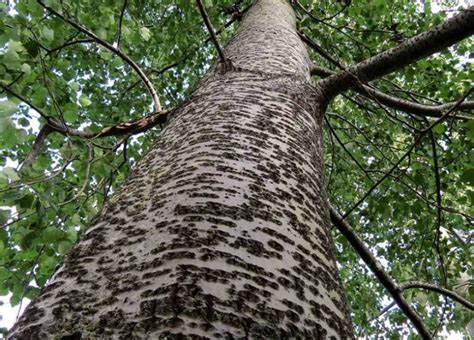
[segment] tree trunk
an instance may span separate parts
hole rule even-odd
[[[224,53],[234,66],[230,71],[219,64],[210,70],[184,105],[174,112],[157,142],[107,204],[35,301],[31,303],[10,334],[10,339],[181,338],[314,338],[352,338],[352,327],[343,292],[339,283],[328,219],[323,172],[322,125],[324,101],[309,80],[310,63],[304,45],[296,33],[294,13],[286,0],[260,0],[251,8]]]

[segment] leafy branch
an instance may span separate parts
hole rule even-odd
[[[367,197],[387,178],[388,178],[393,171],[408,157],[421,140],[423,136],[436,126],[447,118],[451,113],[455,111],[460,104],[467,98],[474,89],[472,87],[461,99],[457,101],[455,105],[449,110],[445,112],[442,116],[420,132],[414,142],[410,147],[396,163],[365,193],[363,197],[358,200],[343,216],[344,219],[353,211],[364,202]]]
[[[327,96],[332,97],[343,92],[359,83],[365,83],[383,76],[397,70],[444,49],[474,34],[474,6],[471,6],[439,25],[429,30],[404,41],[395,47],[380,53],[357,64],[319,81],[317,84]]]
[[[94,139],[112,136],[127,135],[137,134],[145,131],[159,124],[163,124],[166,122],[168,115],[171,111],[167,110],[156,112],[152,114],[138,119],[120,123],[109,127],[104,128],[98,132],[87,132],[71,128],[61,121],[55,118],[50,116],[26,98],[4,85],[0,84],[0,87],[6,92],[24,102],[46,120],[46,125],[42,127],[38,134],[31,151],[27,156],[22,167],[29,166],[36,159],[47,136],[53,132],[57,132],[65,136],[85,138],[86,139]]]
[[[154,105],[155,112],[159,112],[162,110],[159,98],[155,89],[153,85],[149,79],[139,66],[128,56],[123,52],[119,49],[115,47],[111,44],[100,38],[95,34],[91,31],[82,25],[76,22],[72,19],[65,15],[60,13],[52,8],[48,6],[41,0],[37,0],[38,3],[52,14],[61,19],[70,25],[91,38],[100,45],[107,49],[113,53],[118,56],[134,70],[143,82],[149,93],[153,101]]]

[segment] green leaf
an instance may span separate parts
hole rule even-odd
[[[140,30],[140,34],[142,38],[146,41],[150,40],[151,34],[150,30],[146,27],[141,27]]]
[[[0,225],[2,225],[6,223],[10,217],[10,211],[8,210],[4,210],[0,209]],[[2,244],[4,243],[2,242],[1,242]]]
[[[11,101],[7,100],[2,100],[4,101],[0,101],[0,117],[10,116],[13,113],[17,111],[17,104]]]
[[[64,113],[64,120],[65,118],[66,122],[71,123],[75,122],[77,118],[77,114],[75,110],[65,110]]]
[[[3,56],[2,61],[1,59],[2,62],[8,69],[13,70],[17,70],[21,64],[21,60],[19,54],[15,51],[14,50],[9,48]]]
[[[0,281],[6,281],[11,275],[10,271],[5,268],[4,268],[0,266]]]
[[[22,73],[23,72],[27,74],[29,74],[31,71],[31,66],[29,64],[25,63],[24,62],[21,66]]]
[[[25,50],[21,42],[22,41],[18,41],[10,40],[8,43],[8,49],[15,52],[19,53],[24,51]]]
[[[76,82],[73,82],[69,84],[70,88],[75,91],[77,92],[78,90],[79,92],[80,84]]]
[[[25,47],[27,51],[30,56],[35,57],[37,56],[40,50],[40,44],[32,39],[25,44]]]
[[[58,245],[58,251],[60,255],[66,255],[72,247],[73,245],[71,242],[67,241],[60,241]]]
[[[90,105],[91,105],[92,102],[91,101],[87,96],[83,95],[81,95],[79,99],[79,101],[81,105],[81,106],[86,107]]]
[[[470,185],[474,185],[474,168],[469,168],[471,169],[465,169],[460,178],[462,182],[468,183]]]
[[[444,125],[445,124],[437,124],[433,129],[433,131],[437,133],[437,134],[441,134],[445,132],[446,128]]]
[[[42,31],[42,35],[46,40],[50,41],[54,40],[54,30],[51,29],[47,27],[43,27]]]
[[[208,8],[213,6],[213,0],[204,0],[203,2],[205,7],[209,7]]]
[[[10,167],[4,167],[4,168],[0,170],[0,178],[6,179],[12,181],[20,180],[17,172],[14,168]]]
[[[48,227],[43,231],[42,236],[42,238],[43,242],[48,243],[55,243],[60,240],[63,236],[64,233],[60,230],[55,227]]]

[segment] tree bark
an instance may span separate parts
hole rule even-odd
[[[247,13],[238,31],[225,50],[225,56],[232,61],[233,68],[229,70],[219,63],[209,71],[183,106],[173,112],[158,141],[114,194],[36,300],[30,304],[9,335],[9,339],[182,338],[313,338],[353,338],[352,326],[344,295],[338,278],[324,187],[322,137],[323,97],[309,82],[310,64],[305,47],[296,32],[294,14],[286,0],[259,0]]]

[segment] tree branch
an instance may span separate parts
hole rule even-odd
[[[46,125],[40,131],[30,152],[23,163],[21,168],[31,165],[38,155],[45,140],[48,135],[53,132],[57,132],[65,136],[73,136],[88,139],[94,139],[112,136],[137,134],[145,131],[159,124],[164,124],[171,110],[166,110],[154,113],[145,117],[117,124],[110,127],[104,128],[98,132],[87,132],[71,128],[61,121],[48,115],[26,98],[15,92],[5,85],[0,84],[0,88],[9,94],[17,98],[25,103],[38,113],[43,118],[46,120]]]
[[[369,250],[347,222],[343,220],[343,219],[334,208],[330,205],[330,217],[332,222],[343,236],[345,237],[364,262],[392,297],[400,309],[411,322],[423,339],[431,339],[432,337],[430,333],[426,328],[420,318],[403,297],[400,289],[396,284],[389,276],[383,268],[379,261],[373,256]]]
[[[75,40],[69,41],[59,46],[54,48],[47,51],[46,56],[47,56],[55,52],[64,48],[75,44],[80,44],[96,42],[92,39],[77,39],[79,40]]]
[[[328,97],[332,97],[354,86],[359,82],[366,83],[402,68],[422,58],[429,56],[446,48],[474,34],[474,6],[471,6],[460,13],[445,21],[443,24],[436,26],[429,30],[405,41],[395,47],[385,51],[327,78],[319,81],[318,84],[323,90]]]
[[[225,64],[227,59],[226,58],[220,46],[218,41],[214,30],[211,24],[205,8],[202,3],[201,0],[196,0],[200,13],[203,19],[208,31],[209,31],[210,37],[218,53],[221,60],[221,62]]]
[[[122,33],[122,25],[123,19],[127,6],[127,0],[124,0],[119,20],[118,27],[118,31],[117,36],[118,34],[117,41],[117,49],[120,50],[121,37]]]
[[[23,162],[20,168],[20,172],[23,168],[29,167],[32,164],[39,154],[44,143],[46,139],[49,134],[55,131],[50,125],[46,124],[41,128],[35,141],[32,148]]]
[[[418,103],[394,96],[389,95],[370,86],[357,83],[353,89],[355,91],[371,99],[375,98],[380,103],[395,109],[421,116],[440,117],[444,111],[445,112],[454,106],[457,102],[450,102],[439,105],[430,105]],[[333,71],[319,66],[313,66],[311,70],[311,75],[315,75],[324,78],[337,74]],[[474,109],[474,101],[466,101],[457,106],[457,110],[470,110]],[[455,115],[457,116],[452,116],[453,118],[467,120],[471,118],[462,116]]]
[[[152,98],[154,104],[154,108],[157,113],[162,110],[159,98],[151,82],[146,75],[136,63],[129,57],[124,53],[109,43],[103,40],[86,28],[68,17],[58,12],[52,8],[44,4],[43,0],[36,0],[40,5],[54,15],[58,17],[72,26],[81,32],[92,38],[95,42],[109,50],[118,56],[134,70],[142,80],[149,93]]]
[[[411,282],[406,282],[399,285],[400,292],[408,289],[415,288],[419,288],[428,290],[436,292],[451,298],[457,302],[458,302],[470,310],[474,310],[474,304],[461,296],[455,292],[448,289],[437,286],[433,284],[426,283],[417,281],[409,281]]]

